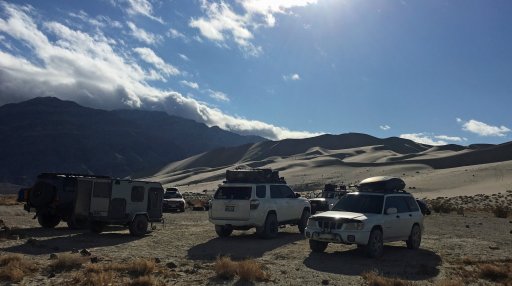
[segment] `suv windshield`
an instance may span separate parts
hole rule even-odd
[[[343,211],[359,213],[367,213],[380,214],[382,213],[382,209],[384,197],[379,195],[368,195],[359,194],[355,195],[347,195],[343,196],[333,208],[332,211]]]
[[[174,192],[168,192],[164,193],[164,199],[181,198],[182,198],[182,195],[180,193]]]
[[[252,197],[251,196],[252,187],[231,187],[223,186],[218,189],[214,196],[215,199],[242,200],[248,200]]]

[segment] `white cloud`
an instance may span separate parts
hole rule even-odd
[[[202,8],[206,15],[204,17],[192,18],[189,23],[190,27],[197,28],[203,37],[216,42],[225,42],[227,37],[231,39],[244,51],[246,55],[255,56],[259,56],[263,51],[262,47],[254,45],[252,41],[254,37],[253,32],[261,26],[274,27],[276,22],[274,14],[281,13],[285,14],[291,9],[297,7],[301,7],[316,3],[318,0],[286,0],[282,1],[268,0],[238,0],[236,3],[240,5],[246,13],[237,13],[230,5],[223,1],[219,3],[202,0]]]
[[[434,138],[442,140],[449,141],[460,142],[464,140],[463,138],[455,136],[439,135],[437,136],[434,137]]]
[[[154,16],[153,6],[150,1],[146,0],[111,0],[111,3],[117,6],[119,4],[127,4],[126,10],[125,11],[130,15],[140,15],[145,16],[162,24],[166,23],[159,17]]]
[[[229,102],[230,100],[228,96],[224,93],[219,91],[215,91],[210,89],[206,90],[208,91],[210,97],[218,101]]]
[[[390,129],[392,128],[388,125],[380,125],[379,128],[385,131],[389,130]]]
[[[193,89],[199,89],[199,87],[198,83],[194,82],[186,81],[187,80],[183,80],[179,82],[181,83],[181,84],[189,87]]]
[[[459,123],[463,122],[462,121],[462,119],[460,118],[456,118],[456,121]]]
[[[71,17],[82,20],[84,22],[96,27],[100,28],[109,26],[115,28],[122,28],[122,24],[118,21],[112,20],[110,17],[102,15],[97,15],[99,16],[93,17],[89,16],[85,11],[81,10],[78,12],[70,12],[68,15]]]
[[[427,134],[423,133],[412,133],[410,134],[402,134],[401,133],[400,138],[407,139],[414,141],[418,143],[430,145],[435,146],[442,145],[446,145],[447,143],[446,141],[440,140],[437,141]]]
[[[146,81],[156,75],[151,72],[147,72],[127,53],[101,34],[92,34],[73,29],[56,22],[42,22],[42,15],[36,15],[33,8],[0,2],[0,32],[7,34],[17,43],[26,47],[27,56],[23,57],[0,50],[0,105],[12,102],[17,102],[39,96],[54,96],[62,99],[71,100],[87,106],[106,109],[134,107],[148,109],[163,110],[170,114],[192,119],[213,126],[243,134],[259,135],[270,139],[303,138],[321,134],[302,131],[293,131],[263,122],[229,115],[205,103],[173,91],[154,87]],[[45,26],[46,35],[40,27]]]
[[[187,38],[183,33],[182,33],[175,29],[171,28],[170,28],[166,34],[169,37],[175,39],[179,38],[185,40],[186,42]]]
[[[299,74],[295,73],[293,74],[287,75],[283,75],[283,80],[287,81],[291,80],[292,81],[297,81],[301,79]]]
[[[465,122],[461,120],[456,120],[460,123],[464,123],[462,125],[462,130],[470,132],[476,134],[480,136],[490,136],[503,137],[512,130],[505,126],[494,126],[475,120],[471,119],[471,120]]]
[[[166,75],[168,76],[181,74],[179,70],[173,66],[167,63],[161,58],[154,53],[154,51],[149,48],[145,47],[137,47],[139,48],[134,48],[133,50],[138,53],[142,60],[143,60],[148,63],[153,65]]]
[[[185,55],[180,53],[181,54],[178,54],[180,58],[186,61],[187,61],[191,60]]]
[[[131,35],[138,40],[147,44],[155,44],[161,41],[162,37],[159,35],[154,34],[150,32],[148,32],[143,29],[138,27],[132,22],[127,22],[127,24],[131,31]]]

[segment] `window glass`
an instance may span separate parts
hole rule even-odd
[[[295,194],[289,187],[285,185],[281,185],[280,188],[281,188],[281,192],[282,198],[295,198]]]
[[[140,202],[144,201],[144,192],[145,190],[143,186],[134,186],[132,187],[131,196],[131,201],[134,202]]]
[[[256,194],[257,198],[265,198],[266,196],[266,186],[264,185],[260,185],[256,186]]]
[[[111,184],[108,182],[94,182],[93,195],[93,197],[98,198],[110,198]]]
[[[404,213],[409,212],[409,207],[403,196],[391,196],[386,198],[386,203],[385,210],[387,210],[389,208],[396,208],[398,213]]]
[[[383,196],[379,195],[357,195],[349,195],[343,196],[333,208],[332,211],[343,211],[359,213],[365,213],[382,214]]]
[[[215,199],[236,200],[249,200],[251,197],[252,188],[250,187],[220,187],[217,191],[214,196]]]
[[[405,197],[407,203],[410,211],[413,212],[417,212],[419,209],[418,205],[413,197],[407,196],[409,197]]]
[[[281,191],[281,189],[279,185],[271,185],[270,188],[270,194],[271,198],[283,198]]]

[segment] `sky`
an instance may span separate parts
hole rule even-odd
[[[0,105],[26,100],[38,96],[53,96],[91,107],[104,109],[135,108],[159,110],[245,135],[259,135],[273,140],[310,137],[326,133],[337,134],[352,132],[364,133],[383,138],[396,136],[431,145],[491,143],[498,144],[512,140],[512,2],[508,0],[485,1],[327,0],[246,0],[224,1],[200,0],[104,0],[8,1],[0,0]]]

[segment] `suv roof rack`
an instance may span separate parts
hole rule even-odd
[[[255,169],[235,170],[226,170],[226,178],[225,183],[272,183],[287,184],[284,178],[279,176],[279,171],[270,169],[271,168],[265,168],[259,169]]]
[[[397,177],[383,176],[376,177],[372,177],[361,181],[356,187],[359,191],[374,192],[383,193],[402,192],[406,193],[404,190],[406,184],[403,180]]]
[[[54,173],[48,172],[44,172],[46,173],[41,173],[36,177],[40,179],[43,178],[52,178],[58,176],[69,177],[73,177],[92,178],[97,178],[108,179],[112,179],[110,176],[98,175],[85,174],[71,173],[60,173],[56,172]]]

